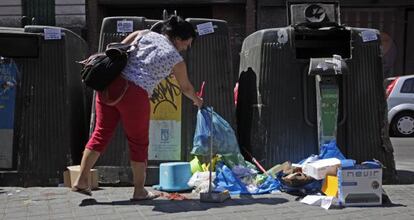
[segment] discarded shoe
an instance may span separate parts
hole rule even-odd
[[[73,186],[71,190],[73,191],[71,192],[76,192],[84,195],[91,196],[92,196],[92,193],[90,188],[89,187],[84,189],[82,189],[76,186]]]
[[[132,198],[129,200],[133,202],[137,201],[152,200],[158,198],[160,195],[153,193],[149,191],[148,191],[147,195],[145,197],[139,198]]]

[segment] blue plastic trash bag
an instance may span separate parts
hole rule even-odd
[[[340,151],[339,148],[338,148],[335,140],[333,140],[328,143],[322,145],[320,150],[320,154],[318,155],[312,155],[300,161],[298,164],[305,165],[306,163],[313,162],[317,160],[324,159],[332,158],[336,158],[340,160],[346,160],[346,159]]]
[[[281,184],[279,180],[275,179],[270,176],[268,176],[265,181],[265,182],[260,185],[257,190],[256,194],[262,194],[271,192],[275,190],[280,190],[281,186]]]
[[[214,181],[214,184],[216,187],[214,191],[221,192],[227,190],[232,194],[244,194],[249,193],[244,183],[242,183],[240,179],[236,177],[236,175],[231,171],[232,170],[222,163],[218,163],[216,167],[216,177]]]
[[[341,166],[342,168],[349,167],[353,167],[356,163],[356,161],[352,159],[346,159],[337,146],[337,144],[335,140],[332,140],[332,141],[326,144],[325,144],[321,147],[321,151],[319,155],[319,159],[337,158],[337,159],[341,160]]]
[[[231,154],[240,153],[238,143],[234,132],[231,126],[219,115],[213,111],[211,107],[205,107],[198,110],[197,116],[197,120],[195,132],[193,140],[193,148],[190,154],[199,155],[210,155],[210,139],[211,133],[213,136],[213,154]],[[210,118],[213,117],[213,120]]]
[[[320,150],[319,159],[338,158],[336,159],[342,160],[346,159],[344,156],[337,147],[336,140],[333,140],[326,144],[323,144]]]
[[[342,168],[346,168],[355,166],[356,162],[355,160],[349,159],[344,159],[346,160],[341,160],[341,166]]]
[[[214,181],[214,184],[216,187],[214,191],[221,192],[227,190],[233,195],[242,194],[261,194],[268,193],[274,190],[280,190],[280,181],[268,176],[264,183],[260,185],[252,193],[248,190],[246,185],[233,173],[231,169],[227,167],[223,162],[216,164],[216,177]]]
[[[375,160],[371,160],[369,161],[365,161],[360,164],[371,169],[383,168],[381,167],[383,166],[379,161]]]

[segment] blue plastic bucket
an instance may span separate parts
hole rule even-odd
[[[159,177],[160,183],[152,187],[157,190],[166,191],[182,191],[192,189],[187,184],[192,175],[191,171],[191,167],[189,162],[170,162],[166,163],[161,163],[159,170]]]

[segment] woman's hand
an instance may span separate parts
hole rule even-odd
[[[200,109],[203,105],[203,99],[197,96],[195,96],[194,100],[193,98],[194,105],[195,105]]]

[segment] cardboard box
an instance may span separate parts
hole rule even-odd
[[[335,174],[335,176],[331,175],[327,175],[323,183],[323,185],[321,191],[327,196],[337,197],[338,195],[338,178]]]
[[[324,159],[318,160],[314,162],[309,163],[303,166],[303,173],[314,178],[318,180],[324,179],[327,175],[331,174],[332,175],[336,175],[338,167],[340,166],[341,162],[339,159],[335,158],[330,158],[328,159]]]
[[[340,205],[345,206],[367,206],[382,205],[382,167],[375,168],[362,165],[357,165],[349,168],[344,168],[338,169],[338,196]]]
[[[76,179],[77,179],[80,173],[80,166],[78,165],[74,166],[68,166],[67,169],[69,170],[64,171],[63,176],[64,174],[64,186],[72,188]],[[91,186],[91,189],[95,189],[99,187],[98,182],[98,173],[97,169],[91,169],[89,180],[89,186]]]

